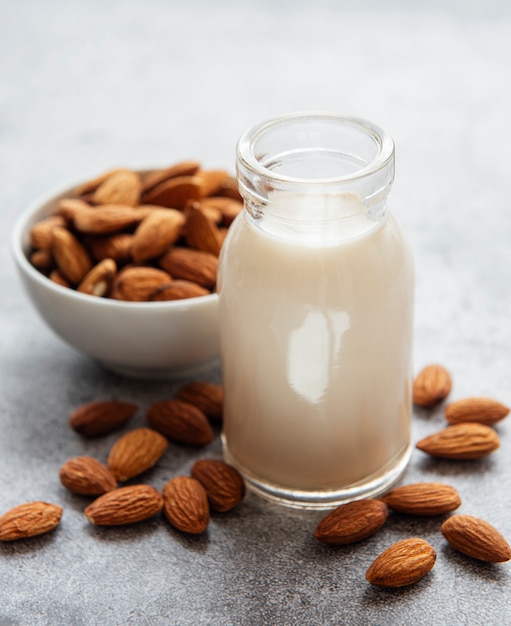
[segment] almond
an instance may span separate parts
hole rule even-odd
[[[190,247],[207,252],[216,256],[219,255],[221,245],[220,238],[217,226],[206,217],[199,207],[194,204],[188,206],[186,210],[186,216],[185,237],[187,242]]]
[[[182,176],[174,177],[157,185],[144,194],[143,199],[144,203],[157,205],[170,208],[183,209],[190,200],[198,200],[202,194],[201,180],[195,176]]]
[[[226,197],[231,198],[238,201],[243,203],[243,198],[239,192],[238,185],[237,181],[235,177],[229,175],[226,179],[223,180],[217,193],[218,196]]]
[[[176,279],[182,279],[196,283],[206,288],[212,288],[216,282],[218,260],[216,256],[207,252],[180,247],[172,247],[159,261],[159,265],[172,276]]]
[[[220,460],[201,460],[194,463],[191,470],[192,477],[199,481],[206,491],[211,509],[218,512],[227,512],[241,502],[245,495],[245,483],[240,473],[232,466]]]
[[[155,429],[170,439],[177,442],[189,445],[200,446],[210,443],[213,439],[214,435],[211,426],[203,412],[195,406],[186,402],[179,400],[164,400],[156,403],[149,407],[147,414],[148,423]]]
[[[508,407],[494,400],[487,398],[472,397],[453,402],[448,405],[445,410],[445,415],[448,422],[452,424],[457,424],[461,422],[475,422],[488,425],[492,425],[497,423],[508,415],[510,410]]]
[[[134,414],[138,408],[136,404],[118,401],[99,401],[87,403],[74,410],[70,415],[68,419],[70,427],[85,437],[95,437],[107,434],[123,426]]]
[[[203,198],[200,202],[200,206],[204,211],[204,208],[213,208],[221,212],[223,224],[230,225],[241,211],[243,208],[243,203],[238,200],[226,197],[217,197]]]
[[[40,250],[50,250],[52,243],[52,231],[57,226],[62,227],[66,227],[66,221],[62,215],[52,215],[35,224],[30,230],[29,237],[29,242],[31,247]]]
[[[450,393],[452,386],[451,376],[445,368],[439,365],[430,365],[421,370],[414,381],[413,388],[413,400],[416,405],[426,407],[434,406],[446,398]]]
[[[442,534],[451,545],[461,552],[476,559],[492,563],[505,562],[511,560],[511,547],[504,537],[489,523],[473,516],[458,514],[447,519],[441,526]]]
[[[436,553],[432,546],[424,540],[419,538],[410,538],[399,541],[391,546],[378,556],[366,572],[366,580],[373,585],[384,587],[401,587],[412,584],[420,580],[433,568],[436,558]]]
[[[67,460],[61,467],[59,473],[60,482],[71,492],[82,495],[100,495],[116,488],[117,484],[115,478],[107,468],[97,460],[89,456],[81,456]]]
[[[127,263],[131,260],[131,247],[133,235],[128,233],[120,233],[104,237],[94,237],[88,238],[85,242],[92,255],[96,261],[100,261],[106,258],[110,258],[120,265]]]
[[[143,262],[160,256],[173,244],[178,240],[181,235],[185,220],[183,213],[173,209],[165,209],[151,212],[140,224],[135,232],[133,238],[131,252],[133,260],[137,262]]]
[[[162,492],[164,505],[163,510],[166,517],[170,524],[179,530],[186,533],[193,534],[199,534],[205,531],[209,522],[209,506],[206,492],[202,486],[196,479],[186,476],[178,476],[168,481],[164,486]]]
[[[58,215],[62,216],[67,222],[73,222],[76,215],[81,212],[90,210],[91,206],[87,203],[80,199],[68,198],[64,198],[59,201],[57,207],[57,211]]]
[[[78,284],[92,267],[92,262],[87,251],[72,233],[62,227],[55,227],[52,231],[52,255],[59,270],[64,277],[72,284]]]
[[[112,446],[108,458],[108,468],[117,479],[119,481],[124,481],[139,475],[154,466],[163,455],[168,447],[167,439],[153,429],[143,427],[130,431],[122,437]]]
[[[107,177],[96,189],[92,197],[94,204],[104,205],[107,204],[121,204],[131,206],[135,206],[139,203],[142,187],[141,180],[139,174],[130,170],[120,170]]]
[[[37,250],[30,255],[30,261],[32,265],[42,273],[47,273],[54,268],[54,262],[53,257],[49,249],[43,249],[41,250]]]
[[[456,489],[448,485],[440,483],[416,483],[394,488],[380,499],[392,510],[400,513],[427,516],[443,515],[456,509],[461,505],[461,499]]]
[[[163,509],[163,500],[161,495],[154,487],[147,485],[132,485],[115,489],[106,493],[98,498],[85,509],[84,513],[92,524],[106,526],[124,525],[143,521],[156,515]]]
[[[55,269],[51,271],[49,275],[49,279],[53,282],[59,285],[67,288],[71,288],[72,287],[70,283],[62,274],[59,270]]]
[[[137,224],[144,218],[145,214],[140,214],[133,208],[127,205],[115,204],[106,204],[104,205],[78,212],[74,218],[74,225],[77,231],[86,234],[109,234],[117,232]]]
[[[172,282],[159,288],[150,298],[151,301],[166,301],[179,300],[204,296],[210,293],[208,290],[192,282],[181,280],[173,280]]]
[[[496,450],[500,445],[499,437],[491,427],[476,423],[463,423],[450,426],[439,432],[424,438],[416,444],[417,448],[433,456],[451,459],[463,459],[467,460],[480,458],[489,454]]]
[[[224,391],[222,386],[205,381],[196,381],[184,385],[177,391],[177,399],[187,402],[199,408],[209,419],[217,421],[222,420],[223,414]]]
[[[344,504],[336,508],[320,521],[315,530],[314,536],[319,540],[325,543],[345,545],[360,541],[371,536],[385,524],[389,513],[387,507],[383,502],[373,499],[364,499]]]
[[[63,510],[60,506],[40,501],[36,501],[16,506],[5,513],[0,519],[0,541],[8,541],[32,537],[46,533],[57,527],[60,522]]]
[[[125,168],[113,168],[81,184],[74,189],[74,193],[76,196],[80,196],[88,194],[94,192],[102,183],[115,174],[121,172],[125,171]]]
[[[181,176],[193,176],[200,168],[200,164],[198,161],[190,160],[177,163],[167,168],[153,171],[146,174],[143,178],[143,191],[144,193],[152,189],[159,184],[169,179]]]
[[[202,170],[195,175],[200,180],[201,196],[206,197],[214,194],[219,191],[224,181],[229,177],[229,173],[224,170]]]
[[[115,262],[111,259],[104,259],[91,269],[85,276],[77,288],[79,292],[99,297],[107,296],[112,286],[117,269]]]
[[[151,267],[127,267],[120,272],[115,279],[111,295],[115,299],[129,301],[149,301],[159,288],[171,282],[172,278],[167,272]]]

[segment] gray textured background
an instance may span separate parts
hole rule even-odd
[[[52,535],[0,546],[0,625],[185,625],[212,624],[501,625],[511,623],[511,566],[488,566],[459,555],[446,545],[439,532],[440,521],[394,515],[383,532],[357,546],[334,549],[318,545],[311,534],[321,515],[282,509],[251,496],[233,513],[214,516],[206,537],[184,538],[160,519],[124,529],[95,529],[83,518],[84,499],[67,494],[58,482],[58,468],[68,457],[88,453],[104,460],[115,435],[93,442],[82,441],[65,425],[68,413],[82,402],[109,397],[135,401],[141,408],[130,427],[144,423],[144,407],[172,394],[178,383],[134,382],[107,373],[63,344],[40,321],[20,287],[10,255],[9,236],[16,217],[43,192],[56,185],[118,165],[165,163],[199,156],[205,166],[234,168],[235,140],[251,124],[279,113],[315,109],[365,116],[389,130],[397,144],[397,176],[390,203],[414,245],[417,269],[415,367],[438,360],[454,373],[453,399],[472,394],[493,396],[510,405],[511,294],[510,117],[511,11],[509,2],[244,2],[100,1],[0,0],[0,203],[2,214],[0,269],[2,301],[0,331],[0,513],[21,502],[40,498],[64,505],[62,525]],[[498,426],[503,448],[481,462],[431,462],[416,450],[404,481],[443,480],[457,486],[464,500],[461,511],[485,518],[511,538],[511,435],[509,422]],[[416,534],[430,541],[439,553],[434,571],[415,586],[391,593],[372,588],[364,580],[365,571],[376,555],[394,540]],[[173,445],[159,467],[142,478],[160,488],[170,476],[188,471],[195,458],[221,454],[218,440],[200,453]],[[445,423],[441,411],[416,413],[413,426],[414,440],[439,429]],[[218,381],[221,372],[212,370],[209,377]]]

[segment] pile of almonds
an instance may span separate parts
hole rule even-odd
[[[223,388],[208,382],[192,382],[181,387],[174,399],[156,402],[148,408],[146,415],[148,426],[131,430],[115,442],[110,451],[106,465],[89,456],[72,458],[62,465],[59,475],[62,484],[73,493],[97,497],[83,512],[92,524],[106,526],[130,524],[151,518],[162,511],[170,524],[181,532],[195,534],[203,533],[209,524],[210,510],[225,513],[241,502],[245,494],[245,483],[236,469],[220,460],[213,459],[199,460],[193,464],[190,476],[177,476],[168,480],[160,492],[152,486],[144,484],[118,485],[140,475],[155,465],[165,453],[169,441],[196,446],[206,445],[214,438],[211,423],[221,422],[223,409]],[[378,499],[362,499],[339,506],[324,517],[315,528],[315,538],[326,544],[347,545],[366,539],[381,529],[389,518],[389,512],[425,517],[449,515],[461,506],[461,497],[453,486],[437,482],[410,484],[394,488]],[[444,410],[449,427],[418,442],[415,447],[432,456],[449,459],[479,459],[500,447],[499,439],[492,426],[507,416],[510,410],[499,402],[486,398],[469,398],[448,404]],[[377,587],[402,587],[419,581],[434,567],[437,552],[421,537],[409,537],[396,542],[379,555],[367,569],[366,580]],[[490,523],[471,515],[453,514],[441,523],[440,530],[446,540],[461,553],[484,562],[499,563],[511,560],[511,545]],[[14,540],[48,532],[59,524],[63,509],[55,504],[33,502],[15,507],[0,517],[0,540]],[[69,418],[69,425],[84,437],[98,437],[123,426],[137,410],[137,405],[118,401],[90,402],[76,409]],[[446,399],[451,390],[451,376],[442,366],[432,365],[423,369],[414,381],[414,404],[431,409]]]
[[[347,545],[370,537],[383,527],[389,517],[389,509],[396,513],[421,516],[437,516],[449,514],[461,506],[461,499],[455,487],[441,483],[417,483],[394,488],[379,499],[363,499],[339,506],[320,521],[314,533],[318,540],[328,544]],[[496,450],[500,444],[498,436],[491,426],[509,415],[509,408],[490,398],[467,398],[447,405],[444,412],[449,425],[443,430],[419,441],[416,447],[434,457],[450,459],[478,459]],[[412,537],[403,539],[389,547],[375,559],[366,572],[367,581],[378,587],[401,587],[417,582],[433,568],[436,560],[436,552],[428,542],[420,538]],[[511,547],[504,537],[488,522],[470,515],[456,514],[447,518],[441,525],[440,530],[447,541],[460,552],[479,560],[492,563],[511,561]],[[433,408],[448,397],[452,387],[451,375],[441,365],[430,365],[422,370],[414,380],[413,397],[415,406]]]
[[[127,301],[161,301],[203,296],[215,291],[218,256],[228,228],[243,207],[235,179],[224,170],[202,170],[198,161],[183,161],[164,169],[141,173],[128,169],[112,170],[74,189],[69,196],[59,200],[54,213],[33,226],[30,232],[30,262],[56,283],[85,294]]]

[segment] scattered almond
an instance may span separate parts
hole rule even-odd
[[[0,541],[9,541],[31,537],[43,534],[49,532],[59,525],[63,511],[61,506],[39,501],[35,501],[16,506],[8,511],[0,517]]]
[[[118,265],[125,264],[131,261],[131,247],[133,235],[129,233],[121,233],[103,237],[91,237],[86,240],[87,247],[90,251],[93,258],[98,262],[106,258],[110,258],[115,261]]]
[[[494,400],[487,398],[472,397],[463,399],[450,403],[445,410],[445,415],[448,422],[452,424],[457,424],[463,422],[475,422],[491,426],[502,420],[509,414],[510,410],[508,407]]]
[[[379,555],[366,572],[366,579],[371,585],[394,588],[406,586],[417,582],[421,579],[433,568],[436,558],[436,553],[432,546],[424,540],[419,538],[408,538],[397,542]]]
[[[186,208],[186,218],[185,235],[188,245],[192,248],[210,253],[215,256],[219,255],[221,244],[218,228],[212,221],[208,219],[198,206],[191,205]]]
[[[146,216],[137,212],[132,206],[113,204],[106,204],[101,206],[78,212],[74,218],[74,225],[77,231],[84,234],[102,235],[111,234],[133,226],[137,224]]]
[[[173,209],[160,209],[153,212],[141,222],[134,234],[132,242],[131,252],[134,262],[143,262],[160,256],[172,245],[178,240],[181,235],[185,220],[183,213]]]
[[[112,446],[108,459],[108,468],[118,481],[125,481],[138,475],[146,471],[155,465],[165,452],[168,446],[167,439],[159,433],[152,429],[143,427],[130,431],[122,437]]]
[[[214,421],[221,421],[223,416],[224,391],[222,386],[206,381],[197,381],[188,383],[179,388],[176,398],[189,403],[197,407],[210,419]]]
[[[500,445],[499,437],[491,427],[476,423],[461,423],[450,426],[439,432],[424,438],[416,444],[417,448],[433,456],[442,458],[467,460],[480,458],[489,454],[496,450]]]
[[[218,512],[227,512],[241,502],[245,495],[245,483],[240,473],[232,466],[220,460],[200,460],[194,463],[191,472],[192,476],[200,482],[206,491],[211,509]]]
[[[424,368],[417,376],[414,381],[413,388],[413,401],[417,406],[431,407],[437,404],[446,398],[450,393],[452,386],[452,381],[449,372],[443,367],[439,365],[431,365]]]
[[[147,192],[159,184],[169,179],[181,176],[193,176],[200,168],[200,164],[198,161],[190,160],[177,163],[167,168],[150,172],[145,175],[143,179],[143,191]]]
[[[489,523],[473,516],[458,514],[449,518],[442,524],[441,529],[443,535],[451,545],[461,552],[476,559],[492,563],[505,562],[511,560],[511,547],[504,537]]]
[[[198,200],[202,195],[201,180],[195,175],[191,176],[180,176],[171,178],[157,185],[145,193],[143,197],[143,203],[159,205],[165,207],[179,209],[183,209],[189,200]]]
[[[95,437],[107,434],[123,426],[134,414],[138,408],[136,404],[118,401],[97,401],[85,404],[79,407],[72,412],[68,419],[70,427],[85,437]]]
[[[166,517],[170,524],[179,530],[186,533],[193,534],[199,534],[205,531],[209,522],[209,506],[206,492],[200,482],[191,477],[185,476],[178,476],[168,481],[164,486],[162,492],[164,505],[163,510]]]
[[[325,543],[345,545],[360,541],[376,533],[386,522],[388,515],[387,505],[376,499],[362,499],[339,506],[322,519],[317,526],[314,534],[317,539]]]
[[[98,498],[87,507],[84,512],[89,521],[93,524],[104,526],[112,526],[130,524],[146,520],[158,514],[163,509],[163,500],[161,495],[154,487],[147,485],[132,485],[115,489],[106,493]]]
[[[200,446],[205,445],[213,440],[214,434],[212,428],[203,412],[195,406],[181,400],[166,400],[157,402],[150,406],[147,412],[147,419],[150,426],[170,439],[177,442],[189,445]]]
[[[66,221],[62,215],[52,215],[35,224],[30,230],[29,237],[30,245],[34,248],[40,250],[49,250],[52,245],[52,232],[55,227],[66,227]]]
[[[89,456],[80,456],[68,460],[60,467],[59,476],[62,485],[72,492],[81,495],[100,495],[116,488],[117,482],[111,472],[101,463],[97,460]]]
[[[380,499],[392,510],[400,513],[427,516],[443,515],[456,509],[461,505],[461,499],[456,489],[448,485],[440,483],[416,483],[394,488]]]

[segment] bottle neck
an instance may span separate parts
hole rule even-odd
[[[293,238],[317,240],[358,236],[377,228],[386,218],[386,200],[394,177],[394,148],[392,140],[383,130],[363,120],[327,114],[297,114],[274,119],[250,129],[239,141],[237,155],[237,169],[239,189],[244,199],[248,217],[253,224],[275,235]]]

